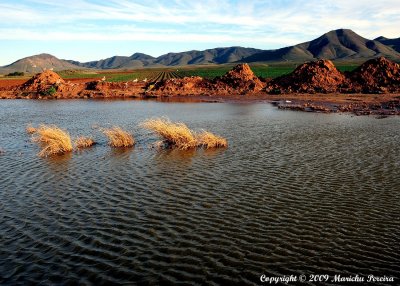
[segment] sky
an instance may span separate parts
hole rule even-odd
[[[371,39],[381,36],[392,38],[400,38],[400,9],[399,0],[326,0],[243,0],[194,1],[172,0],[129,1],[125,0],[70,0],[66,1],[52,0],[0,0],[0,66],[9,64],[21,58],[42,53],[48,53],[62,59],[71,59],[83,62],[107,58],[115,55],[129,56],[136,52],[157,56],[170,52],[179,52],[191,50],[201,50],[218,47],[239,46],[266,49],[273,49],[296,44],[311,40],[331,30],[342,28],[351,29],[362,36]]]

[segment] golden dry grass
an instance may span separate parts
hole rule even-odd
[[[215,148],[224,148],[228,146],[227,140],[224,138],[207,131],[203,131],[197,135],[197,139],[198,145],[206,149]]]
[[[83,136],[79,136],[81,137],[76,138],[74,144],[76,147],[76,148],[80,149],[87,148],[91,147],[97,143],[92,139],[93,138]]]
[[[204,131],[197,133],[191,130],[183,123],[175,123],[166,118],[155,118],[144,121],[141,126],[154,132],[163,138],[164,142],[166,146],[183,150],[191,149],[201,147],[208,149],[213,148],[227,147],[227,140],[208,131]],[[156,146],[160,146],[159,142]]]
[[[28,134],[32,134],[36,132],[38,130],[30,124],[28,126],[27,124],[26,131]]]
[[[135,145],[135,141],[132,135],[119,127],[116,126],[108,129],[104,129],[103,132],[108,138],[109,140],[109,145],[112,147],[118,148],[123,147],[132,147]]]
[[[54,125],[41,125],[36,131],[36,135],[31,139],[35,142],[40,144],[42,149],[38,154],[41,157],[45,157],[53,155],[58,155],[63,154],[67,152],[71,152],[73,149],[70,136],[67,132],[61,129]]]
[[[153,119],[149,119],[143,122],[141,126],[156,133],[161,137],[162,137],[166,145],[172,147],[180,149],[185,150],[197,147],[197,143],[195,133],[191,130],[183,123],[172,123],[169,119],[165,118],[155,118]]]

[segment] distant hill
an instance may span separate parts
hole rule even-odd
[[[258,49],[238,47],[230,47],[226,48],[221,48],[209,49],[202,51],[191,51],[180,53],[170,53],[161,56],[156,59],[155,62],[161,64],[169,66],[189,65],[196,64],[218,64],[231,63],[236,62],[262,51]]]
[[[136,53],[129,57],[125,56],[115,56],[97,61],[86,62],[84,63],[68,60],[72,64],[77,65],[81,67],[87,68],[102,69],[108,69],[131,68],[136,68],[148,66],[152,65],[155,58],[151,56],[144,54],[140,53]]]
[[[42,54],[36,55],[24,58],[16,61],[6,66],[1,68],[1,72],[4,73],[12,72],[16,71],[28,73],[36,73],[51,69],[56,71],[58,70],[75,69],[79,69],[80,67],[67,61],[59,59],[49,54]]]
[[[263,50],[251,48],[237,47],[232,47],[209,49],[201,51],[195,50],[177,53],[168,53],[158,57],[154,57],[141,53],[136,53],[130,56],[115,56],[97,61],[81,62],[70,60],[61,60],[49,54],[42,54],[24,58],[4,67],[0,67],[0,73],[3,74],[16,71],[30,73],[36,73],[48,69],[58,70],[88,68],[99,69],[129,69],[149,67],[181,66],[190,65],[219,64],[245,62],[249,63],[254,62],[294,62],[298,63],[306,61],[321,59],[355,61],[359,62],[382,56],[398,62],[400,61],[400,38],[394,39],[389,39],[382,37],[372,40],[367,39],[348,29],[340,29],[331,31],[311,41],[295,45],[274,50]]]
[[[129,57],[116,56],[98,61],[82,63],[74,61],[68,61],[71,63],[86,68],[109,69],[146,67],[165,66],[180,66],[196,64],[216,64],[231,63],[239,61],[247,57],[262,51],[258,49],[237,47],[229,47],[227,48],[218,48],[201,51],[191,51],[176,53],[169,53],[156,58],[140,53],[136,53]]]
[[[336,60],[341,59],[345,60],[366,59],[382,56],[395,60],[400,59],[400,54],[392,48],[376,40],[370,40],[362,37],[351,30],[345,29],[339,29],[327,33],[309,42],[302,43],[297,45],[274,50],[267,50],[243,59],[244,62],[288,61],[295,61],[300,62],[319,59],[323,59]]]
[[[378,41],[383,44],[392,48],[398,52],[400,53],[400,38],[390,39],[383,37],[379,37],[374,40],[377,41]]]

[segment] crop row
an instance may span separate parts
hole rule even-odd
[[[152,83],[163,81],[168,79],[177,78],[181,78],[181,77],[177,72],[163,71],[162,71],[154,77],[149,78],[149,82],[153,82]]]

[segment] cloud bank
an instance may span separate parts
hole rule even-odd
[[[367,38],[374,38],[378,36],[399,37],[400,15],[400,7],[397,0],[361,0],[357,1],[339,0],[332,1],[300,0],[258,1],[260,0],[232,1],[225,0],[215,1],[154,0],[148,1],[110,0],[106,1],[82,0],[59,1],[41,0],[23,0],[16,3],[12,0],[3,0],[0,4],[0,41],[63,41],[67,42],[80,41],[120,41],[160,43],[160,54],[167,51],[161,51],[162,43],[177,43],[178,47],[181,43],[203,44],[223,46],[237,45],[269,49],[295,44],[312,39],[330,30],[341,28],[349,28]]]

